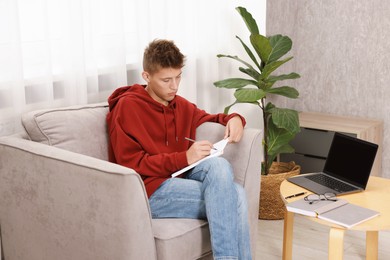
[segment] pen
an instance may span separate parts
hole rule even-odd
[[[192,142],[196,142],[196,140],[186,137],[185,138],[185,139]]]
[[[185,138],[185,139],[192,142],[196,142],[196,140],[186,137]],[[217,150],[216,148],[212,147],[212,149]]]
[[[297,194],[290,195],[284,198],[287,199],[299,196],[306,194],[306,192],[301,192],[299,193],[295,193]]]

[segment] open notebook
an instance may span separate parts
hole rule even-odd
[[[216,149],[212,149],[210,155],[188,166],[172,174],[171,177],[173,178],[191,169],[202,162],[208,159],[222,155],[225,148],[228,142],[228,138],[224,139],[222,139],[222,140],[214,144],[212,147]]]
[[[286,207],[288,211],[300,214],[319,218],[348,228],[352,227],[379,215],[379,212],[363,207],[353,204],[347,202],[349,201],[342,199],[338,199],[337,201],[325,200],[317,201],[312,204],[307,203],[309,202],[302,199],[295,201],[287,204]]]

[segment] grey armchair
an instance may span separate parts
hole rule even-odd
[[[22,121],[26,131],[12,136],[0,138],[0,247],[5,260],[24,259],[78,259],[82,260],[111,259],[212,259],[208,225],[206,221],[189,219],[151,219],[148,201],[142,181],[139,175],[133,170],[107,161],[107,139],[105,117],[108,110],[106,103],[96,104],[30,112],[23,116]],[[244,186],[248,196],[252,251],[254,256],[256,244],[262,149],[262,131],[253,129],[245,129],[243,140],[238,144],[228,145],[224,155],[233,165],[237,181]],[[207,122],[197,129],[197,138],[215,141],[223,137],[224,126]]]

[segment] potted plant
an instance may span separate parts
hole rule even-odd
[[[243,66],[238,67],[240,71],[245,74],[246,78],[230,78],[214,82],[214,85],[219,88],[235,89],[234,96],[236,101],[225,108],[224,113],[228,113],[229,109],[234,105],[240,103],[249,103],[259,106],[262,112],[264,129],[264,138],[263,142],[264,150],[264,158],[262,170],[262,184],[263,182],[263,176],[269,175],[274,167],[273,163],[280,153],[290,153],[294,151],[293,147],[289,143],[300,130],[298,112],[292,109],[278,107],[271,102],[267,102],[267,98],[273,95],[276,95],[294,99],[298,98],[299,93],[295,88],[288,86],[276,86],[280,81],[299,78],[301,76],[294,72],[287,74],[283,74],[275,75],[276,70],[284,64],[292,59],[293,57],[282,58],[292,49],[292,42],[290,38],[279,34],[267,37],[260,34],[256,21],[248,11],[242,7],[237,7],[236,9],[243,19],[250,33],[250,42],[254,52],[244,42],[240,37],[236,36],[245,50],[252,62],[245,61],[237,56],[218,54],[217,58],[229,58],[240,62]],[[266,191],[262,185],[262,191]],[[279,194],[272,196],[280,197]],[[279,191],[280,182],[278,188],[277,193]],[[280,214],[276,217],[280,219]],[[264,204],[259,206],[263,208]]]

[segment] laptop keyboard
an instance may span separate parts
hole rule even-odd
[[[312,175],[309,175],[305,177],[317,183],[322,185],[333,189],[340,192],[346,192],[351,191],[356,189],[356,188],[352,186],[335,179],[323,174],[316,174]]]

